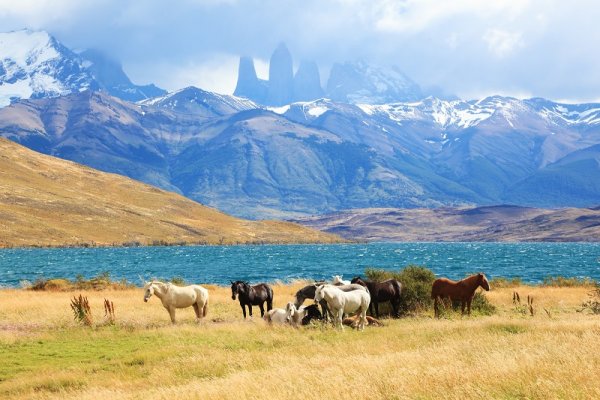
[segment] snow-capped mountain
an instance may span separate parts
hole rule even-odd
[[[102,90],[125,100],[135,101],[164,94],[164,90],[158,88],[153,85],[139,86],[132,83],[122,70],[119,64],[104,57],[99,52],[85,51],[81,54],[77,54],[66,47],[45,31],[35,31],[24,29],[17,31],[0,33],[0,108],[18,99],[54,97],[87,90]]]
[[[257,104],[245,98],[228,95],[219,94],[207,91],[194,87],[189,87],[157,97],[140,101],[139,104],[145,106],[150,106],[193,114],[199,117],[213,117],[234,114],[241,111],[260,108]]]
[[[0,106],[5,106],[15,99],[53,97],[88,89],[97,89],[97,84],[91,75],[83,66],[79,57],[60,43],[46,32],[25,30],[4,33],[0,33]]]

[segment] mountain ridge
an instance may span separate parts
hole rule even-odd
[[[436,209],[362,209],[350,210],[337,213],[294,220],[296,222],[312,228],[339,235],[349,240],[368,241],[390,241],[413,242],[425,241],[442,242],[475,242],[488,241],[511,242],[537,241],[554,242],[600,242],[600,209],[595,208],[541,209],[506,205],[493,206],[457,208],[444,207]]]

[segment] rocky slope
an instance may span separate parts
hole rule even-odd
[[[170,243],[203,243],[210,244],[233,243],[264,243],[337,242],[340,238],[291,223],[272,221],[248,221],[232,217],[194,202],[184,197],[117,175],[104,173],[81,165],[37,153],[5,139],[0,139],[0,247],[21,246],[56,246],[89,244],[104,245]]]
[[[600,207],[592,208],[542,209],[511,206],[494,206],[490,207],[422,209],[370,209],[352,210],[326,215],[300,219],[295,221],[309,227],[339,235],[350,240],[373,241],[547,241],[563,242],[568,241],[596,242],[600,241]]]

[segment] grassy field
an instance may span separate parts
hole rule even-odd
[[[77,292],[35,292],[24,290],[0,290],[0,398],[39,399],[158,399],[166,398],[205,399],[309,399],[324,398],[347,399],[427,399],[431,398],[470,399],[504,398],[511,399],[583,399],[600,398],[600,317],[576,311],[587,298],[590,287],[520,287],[492,290],[487,296],[498,309],[497,315],[464,317],[452,314],[446,319],[434,320],[429,313],[414,317],[384,321],[386,326],[358,332],[350,329],[340,332],[319,325],[296,329],[285,327],[267,327],[256,313],[252,321],[242,321],[238,302],[232,302],[228,288],[208,286],[211,298],[208,319],[198,325],[194,322],[192,309],[179,310],[177,326],[171,326],[166,312],[155,297],[144,304],[142,289],[91,291],[83,293],[89,297],[95,324],[93,328],[80,326],[73,321],[69,301]],[[301,284],[274,286],[276,307],[284,305]],[[512,302],[512,294],[516,289],[524,299],[529,295],[534,297],[535,315],[531,316]],[[114,325],[105,324],[103,306],[105,297],[114,302],[117,320]]]

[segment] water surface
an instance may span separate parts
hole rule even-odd
[[[348,278],[363,273],[366,266],[394,270],[413,264],[427,266],[438,275],[459,279],[472,272],[482,271],[490,277],[519,277],[528,282],[539,282],[546,276],[589,277],[600,280],[600,243],[371,243],[365,244],[309,245],[204,246],[186,247],[31,249],[14,249],[0,250],[0,286],[18,286],[21,281],[60,277],[73,279],[78,275],[89,278],[106,271],[115,279],[123,278],[138,283],[138,274],[164,279],[180,277],[190,282],[226,284],[231,280],[244,279],[252,282],[281,280],[286,281],[297,278],[327,279],[336,274],[342,274]]]

